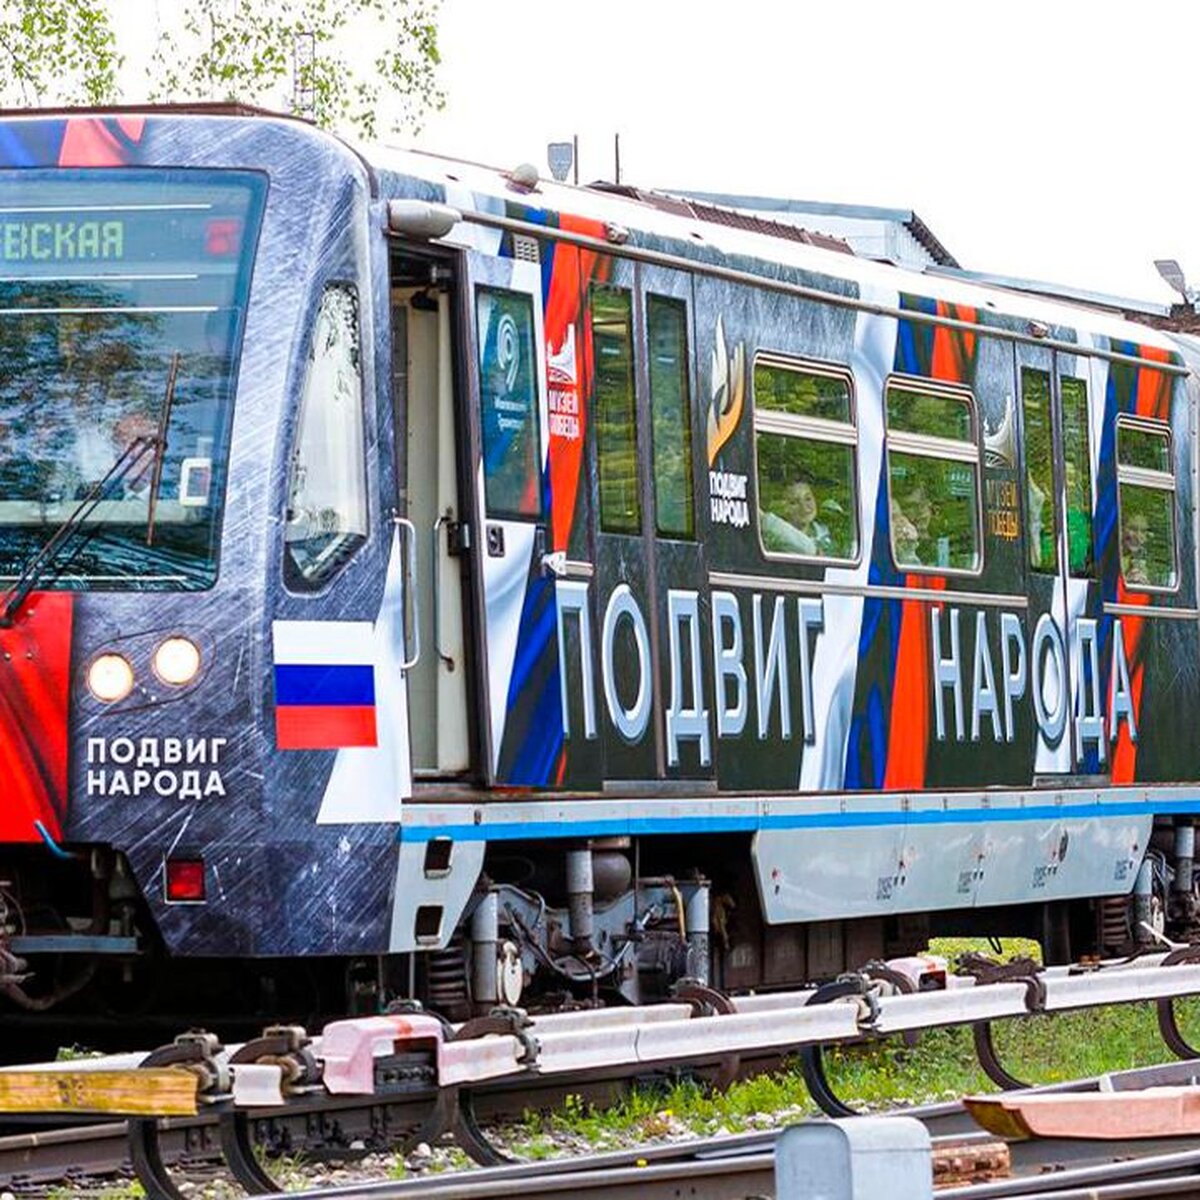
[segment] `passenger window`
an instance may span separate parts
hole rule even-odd
[[[287,587],[307,593],[321,589],[365,541],[368,529],[359,331],[356,293],[351,286],[340,284],[327,286],[318,309],[300,405],[299,422],[288,465],[284,574]]]
[[[600,527],[604,532],[637,533],[641,531],[641,506],[638,475],[633,358],[632,316],[631,297],[628,291],[594,284],[590,290],[599,484]]]
[[[979,456],[974,402],[969,393],[953,393],[923,386],[891,385],[886,394],[886,438],[890,509],[890,532],[893,557],[897,565],[950,572],[975,572],[981,567],[979,504]]]
[[[529,295],[480,287],[476,295],[485,498],[489,517],[536,519],[542,514],[542,494],[539,410],[535,368],[534,313]]]
[[[691,539],[694,535],[694,501],[691,428],[686,325],[686,307],[683,302],[649,294],[647,298],[647,317],[649,352],[649,369],[656,529],[661,536]]]
[[[1050,378],[1047,372],[1022,367],[1021,376],[1026,481],[1026,512],[1029,564],[1036,571],[1053,573],[1057,571],[1056,505],[1054,484]]]
[[[1063,419],[1063,443],[1067,512],[1067,537],[1069,570],[1072,576],[1091,576],[1093,570],[1091,459],[1089,449],[1087,386],[1085,380],[1062,376],[1060,383]]]
[[[1171,590],[1177,581],[1175,550],[1175,482],[1169,430],[1166,426],[1122,419],[1118,421],[1117,442],[1121,573],[1127,586],[1137,590]]]
[[[857,437],[849,375],[794,364],[760,355],[754,366],[755,437],[760,538],[766,554],[849,561],[857,558],[859,545],[856,458]]]

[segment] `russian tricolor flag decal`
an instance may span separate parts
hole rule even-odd
[[[376,706],[371,622],[277,621],[273,623],[274,667],[277,749],[285,750],[334,749],[349,747],[373,747],[377,745]]]

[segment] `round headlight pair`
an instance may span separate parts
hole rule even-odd
[[[195,678],[201,666],[200,650],[193,641],[183,636],[173,636],[162,641],[155,650],[152,660],[153,671],[159,680],[170,686],[184,686]],[[114,703],[127,697],[134,687],[134,670],[128,659],[116,652],[108,652],[98,656],[88,668],[87,681],[89,689],[98,700],[107,703]]]

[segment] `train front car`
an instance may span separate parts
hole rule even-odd
[[[371,868],[392,842],[379,824],[323,835],[316,814],[282,797],[302,796],[281,746],[314,747],[326,773],[339,745],[362,746],[368,770],[393,757],[374,743],[374,695],[352,695],[362,671],[339,672],[327,653],[362,651],[380,615],[392,527],[378,505],[364,506],[366,442],[374,436],[373,404],[342,423],[342,409],[361,411],[375,381],[361,341],[372,336],[370,297],[365,295],[369,174],[346,148],[296,122],[207,114],[37,115],[0,121],[0,340],[0,568],[5,588],[0,626],[0,1005],[10,1012],[64,1005],[82,1010],[256,1007],[268,971],[231,997],[226,976],[208,960],[380,947],[390,872]],[[330,602],[317,597],[323,564],[351,557],[335,598],[341,624],[321,640],[306,623]],[[192,962],[185,972],[147,969],[162,951]],[[335,709],[313,725],[322,698]]]

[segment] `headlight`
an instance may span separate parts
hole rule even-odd
[[[101,701],[111,703],[125,698],[132,690],[134,683],[134,674],[131,665],[122,655],[114,653],[106,653],[97,657],[89,667],[87,675],[88,686],[93,695]]]
[[[200,668],[201,658],[199,649],[189,638],[177,636],[164,640],[155,651],[153,659],[153,668],[158,678],[165,683],[174,686],[182,686],[191,682],[196,676]]]

